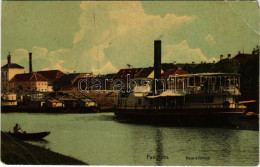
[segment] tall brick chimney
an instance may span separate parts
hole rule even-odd
[[[8,57],[7,55],[8,65],[12,64],[11,63],[11,58],[10,51]]]
[[[29,73],[32,73],[32,54],[33,53],[29,52]]]
[[[162,69],[161,64],[161,40],[155,40],[154,43],[154,79],[161,79],[161,67]],[[160,84],[161,85],[158,81],[156,84],[157,84],[159,89],[161,88]]]

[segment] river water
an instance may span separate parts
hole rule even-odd
[[[28,132],[51,131],[51,134],[44,139],[48,142],[31,142],[34,144],[46,147],[53,151],[76,158],[92,165],[251,165],[258,165],[259,148],[258,141],[259,136],[258,131],[238,130],[232,129],[210,128],[167,127],[154,126],[148,125],[138,125],[119,122],[115,119],[113,113],[91,114],[56,114],[6,113],[1,115],[1,123],[3,131],[11,131],[15,123],[19,123],[22,129]]]

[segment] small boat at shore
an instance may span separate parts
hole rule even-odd
[[[23,140],[41,140],[45,137],[50,134],[50,132],[46,132],[32,133],[17,133],[5,132],[5,134],[18,139]]]

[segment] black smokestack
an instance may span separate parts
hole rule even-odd
[[[29,56],[29,73],[32,73],[32,53],[30,51]]]
[[[161,40],[155,40],[154,43],[154,79],[158,79],[157,80],[161,79]],[[160,88],[160,84],[159,82],[155,83],[159,86],[157,87]]]
[[[11,63],[11,56],[9,51],[9,55],[7,57],[8,61],[8,65],[12,64]]]

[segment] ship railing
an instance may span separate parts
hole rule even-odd
[[[224,104],[220,103],[222,104],[199,104],[199,102],[196,106],[196,104],[189,104],[173,106],[154,106],[150,105],[145,107],[143,107],[143,109],[152,110],[170,109],[194,109],[198,108],[197,109],[201,108],[208,109],[213,109],[220,108],[218,109],[234,108],[238,108],[240,107],[239,104],[234,103]]]
[[[209,87],[209,88],[202,86],[188,86],[186,92],[186,94],[205,94],[212,93],[217,94],[221,93],[226,94],[230,93],[233,94],[238,94],[240,93],[239,88],[237,85],[220,85],[222,86],[213,87]]]
[[[149,111],[150,110],[174,109],[208,109],[220,109],[235,108],[239,108],[242,106],[236,103],[221,104],[223,103],[216,104],[212,103],[211,104],[201,103],[191,103],[193,104],[188,104],[172,106],[157,106],[153,105],[141,106],[127,106],[125,105],[119,106],[119,108],[124,109],[134,109],[136,110],[141,109]]]

